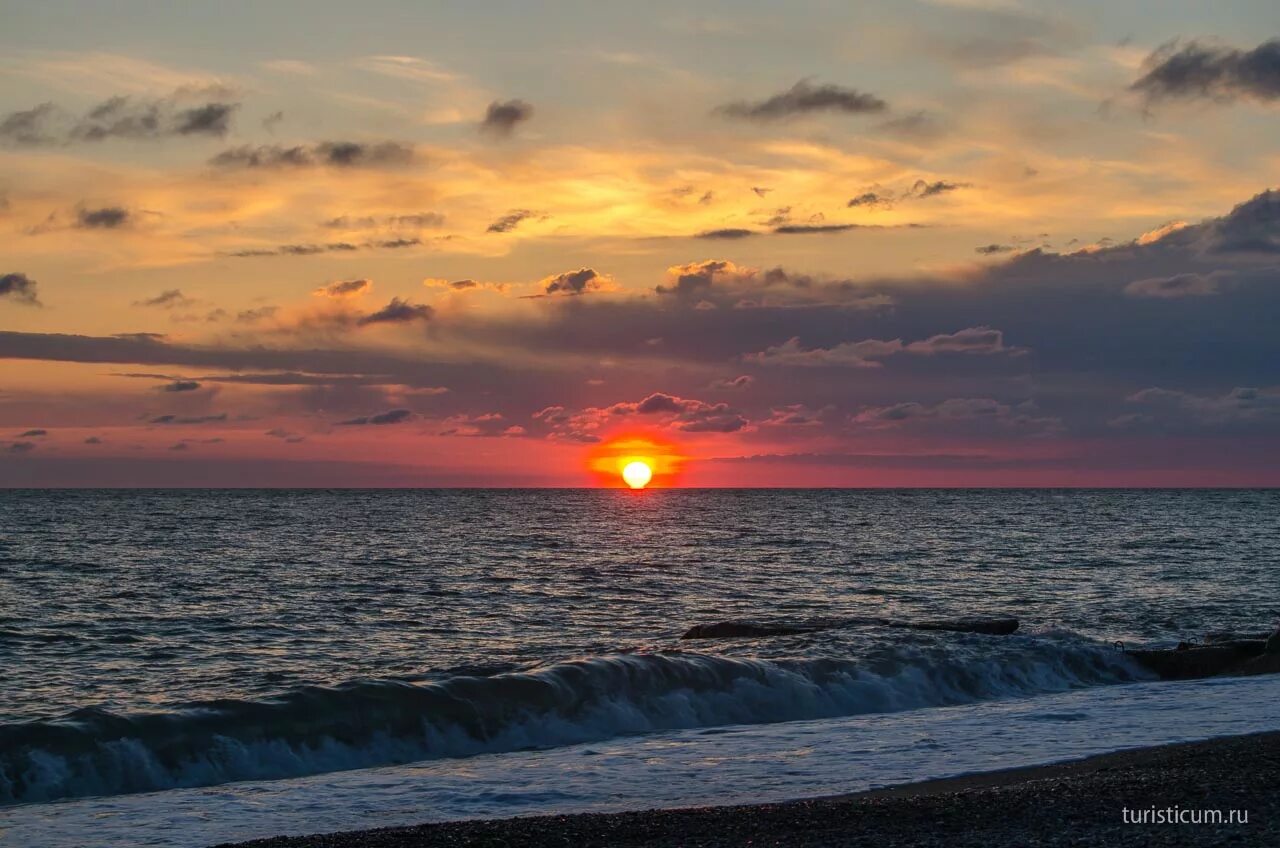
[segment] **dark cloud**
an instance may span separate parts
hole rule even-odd
[[[400,166],[414,161],[413,146],[393,141],[373,142],[325,141],[310,145],[284,146],[279,145],[241,146],[223,151],[209,160],[210,165],[221,168],[265,169],[302,168],[325,166],[344,168]]]
[[[1166,99],[1204,99],[1227,101],[1242,98],[1269,102],[1280,98],[1280,39],[1271,39],[1250,50],[1245,50],[1205,44],[1195,41],[1183,43],[1176,40],[1163,45],[1151,54],[1146,61],[1143,74],[1129,88],[1150,102]]]
[[[525,122],[533,116],[533,106],[519,99],[513,99],[506,101],[495,101],[490,103],[480,124],[481,131],[504,137],[510,136],[518,124]]]
[[[192,299],[187,297],[178,289],[170,289],[150,298],[134,301],[134,306],[151,307],[159,307],[167,309],[188,306],[196,302]]]
[[[148,424],[159,425],[197,425],[209,423],[218,423],[227,421],[229,415],[225,413],[200,416],[181,416],[173,414],[166,414],[153,417],[148,420]]]
[[[35,146],[54,143],[56,139],[49,125],[57,114],[57,110],[53,103],[45,102],[30,109],[11,112],[0,121],[0,139],[8,143],[23,146]]]
[[[239,311],[236,316],[235,320],[240,323],[250,324],[269,319],[275,316],[279,311],[279,307],[274,305],[267,305],[265,306]]]
[[[506,233],[512,231],[522,222],[528,218],[532,217],[534,213],[529,210],[514,210],[497,219],[488,226],[486,231],[490,233]]]
[[[332,298],[347,298],[367,292],[372,286],[372,281],[365,279],[355,279],[343,281],[337,281],[315,290],[314,294]]]
[[[225,136],[229,129],[232,117],[239,105],[233,102],[211,101],[194,106],[183,105],[188,92],[178,92],[169,98],[143,99],[125,96],[113,97],[96,105],[80,116],[73,115],[50,103],[44,103],[30,109],[12,112],[0,120],[0,142],[23,146],[45,146],[75,142],[96,142],[112,139],[144,140],[180,136]]]
[[[747,229],[735,228],[727,228],[705,231],[697,234],[695,238],[715,240],[732,240],[745,238],[757,235],[755,231]]]
[[[1133,297],[1156,298],[1173,298],[1215,295],[1219,293],[1218,283],[1222,276],[1214,274],[1207,275],[1190,273],[1158,278],[1149,278],[1135,281],[1125,286],[1124,293]]]
[[[382,425],[396,424],[410,419],[414,416],[411,410],[403,408],[396,408],[385,412],[358,418],[337,422],[339,426]]]
[[[191,380],[178,380],[164,385],[160,387],[160,391],[171,393],[180,393],[198,390],[201,386],[199,382]]]
[[[814,234],[835,233],[864,228],[863,225],[853,224],[793,224],[774,227],[773,233],[786,235],[799,234]]]
[[[995,243],[974,247],[975,252],[982,255],[992,255],[1012,252],[1016,250],[1014,246]]]
[[[76,226],[83,229],[117,229],[125,226],[130,222],[131,214],[128,210],[122,207],[104,207],[95,209],[80,208],[77,212],[77,221]]]
[[[905,343],[900,339],[887,340],[869,339],[853,342],[844,342],[830,347],[804,348],[796,336],[779,345],[773,346],[759,353],[748,354],[743,359],[763,365],[779,365],[809,367],[841,367],[874,368],[881,367],[883,359],[900,354],[910,354],[928,356],[953,353],[974,354],[1022,354],[1024,349],[1005,346],[1002,331],[983,326],[966,328],[953,333],[936,334],[915,342]]]
[[[872,191],[867,191],[849,200],[846,205],[850,208],[865,207],[886,207],[892,205],[892,199],[880,193]]]
[[[178,135],[191,135],[196,134],[222,136],[226,134],[236,105],[223,103],[209,103],[202,106],[183,110],[177,113],[172,130]]]
[[[926,198],[952,192],[969,186],[969,184],[952,182],[944,180],[932,181],[919,180],[912,186],[911,194],[918,198]]]
[[[709,387],[716,390],[729,391],[742,391],[751,387],[755,383],[755,378],[750,375],[742,375],[732,378],[719,379],[712,382]]]
[[[363,249],[396,249],[414,246],[421,244],[421,240],[414,238],[382,241],[372,241],[356,244],[349,242],[336,242],[321,244],[289,244],[268,248],[250,248],[232,252],[226,255],[236,258],[254,258],[280,256],[311,256],[330,253],[346,253],[359,251]]]
[[[90,445],[99,445],[103,443],[103,441],[100,437],[92,436],[84,439],[83,444]]]
[[[1137,410],[1117,416],[1109,422],[1115,429],[1196,433],[1216,432],[1237,433],[1260,432],[1274,434],[1280,422],[1280,386],[1264,387],[1236,387],[1221,395],[1206,395],[1180,390],[1151,387],[1135,392],[1126,399],[1129,406]]]
[[[423,212],[418,213],[388,216],[381,218],[369,216],[359,217],[343,216],[325,221],[324,227],[338,229],[370,229],[378,227],[423,229],[444,226],[445,216],[436,212]]]
[[[37,283],[25,274],[17,271],[0,275],[0,298],[6,298],[25,305],[36,306],[41,305],[37,295]]]
[[[431,306],[423,304],[414,304],[394,296],[387,305],[376,311],[363,316],[356,320],[357,325],[362,326],[387,323],[407,323],[417,321],[429,321],[435,312]]]
[[[48,434],[48,430],[36,428],[38,429],[30,429],[20,434],[19,433],[19,438],[26,438],[43,437]]]
[[[715,257],[672,267],[649,291],[542,300],[536,315],[457,310],[432,318],[432,343],[442,349],[502,350],[503,355],[472,362],[361,346],[357,311],[346,312],[350,337],[323,349],[279,345],[245,332],[203,346],[148,336],[94,337],[0,331],[0,358],[121,363],[121,367],[206,382],[205,373],[292,389],[260,393],[331,421],[417,402],[405,387],[450,386],[454,392],[436,396],[442,418],[486,409],[530,430],[530,435],[585,443],[636,423],[666,427],[680,412],[597,414],[574,427],[530,417],[533,411],[558,405],[571,418],[620,398],[647,398],[660,378],[665,397],[733,400],[744,442],[766,438],[753,426],[778,419],[768,439],[798,438],[820,425],[799,426],[800,418],[875,433],[905,419],[939,437],[954,431],[969,439],[1038,438],[1054,432],[1104,440],[1173,429],[1171,415],[1150,396],[1132,402],[1125,399],[1151,386],[1217,400],[1236,387],[1254,387],[1262,394],[1278,383],[1280,307],[1280,198],[1266,191],[1221,216],[1067,254],[1034,249],[994,258],[957,276],[931,271],[904,278],[814,276],[776,267],[753,268]],[[1217,296],[1152,298],[1148,283],[1130,290],[1135,281],[1166,280],[1186,273],[1212,281]],[[709,395],[718,376],[755,378],[749,392]],[[774,359],[826,359],[826,367],[794,367],[753,359],[755,353]],[[789,408],[800,403],[809,411],[836,408],[827,419]],[[1156,287],[1183,291],[1197,284],[1177,281]],[[611,363],[603,388],[596,362]],[[1106,423],[1125,415],[1140,416],[1115,427]],[[1264,438],[1261,418],[1247,431]],[[699,426],[734,426],[730,418]]]
[[[763,121],[775,120],[799,115],[817,113],[833,113],[854,114],[879,113],[887,110],[888,104],[876,96],[853,89],[831,84],[814,85],[807,80],[802,80],[787,91],[759,101],[736,101],[717,107],[716,112],[727,117]]]
[[[545,294],[550,295],[579,295],[598,290],[602,287],[603,277],[592,268],[582,268],[575,271],[565,272],[546,279],[542,282]]]
[[[7,451],[14,454],[33,452],[37,447],[36,443],[28,441],[16,441],[9,444]]]

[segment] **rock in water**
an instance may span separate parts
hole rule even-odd
[[[1267,639],[1265,645],[1265,654],[1280,654],[1280,627],[1277,628]]]
[[[700,639],[746,637],[758,637],[788,635],[810,632],[822,628],[799,625],[780,625],[743,621],[728,621],[708,624],[695,625],[683,634],[681,640]]]

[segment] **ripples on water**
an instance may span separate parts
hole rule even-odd
[[[1214,629],[1259,630],[1280,611],[1280,493],[1243,491],[407,491],[388,491],[10,492],[1,494],[9,527],[0,538],[0,651],[7,673],[0,695],[0,737],[12,756],[0,764],[0,800],[26,800],[290,774],[591,739],[652,729],[818,717],[953,703],[1114,682],[1134,674],[1106,645],[1174,640]],[[903,619],[1014,613],[1030,634],[1005,639],[860,628],[771,639],[697,643],[698,655],[679,654],[678,635],[694,623],[741,617],[889,616]]]

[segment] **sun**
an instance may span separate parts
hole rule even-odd
[[[641,460],[633,460],[625,465],[621,471],[622,479],[633,489],[642,489],[651,481],[653,474],[653,469],[648,462]]]

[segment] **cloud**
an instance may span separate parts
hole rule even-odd
[[[342,216],[324,221],[324,227],[336,229],[368,229],[379,227],[420,229],[442,227],[446,221],[445,216],[436,212],[417,213],[394,215],[378,218],[367,216],[355,218],[348,216]]]
[[[719,240],[733,240],[745,238],[757,235],[755,231],[747,229],[737,228],[725,228],[700,232],[695,237],[700,239]]]
[[[421,240],[416,238],[369,241],[358,244],[350,242],[334,242],[322,244],[289,244],[266,248],[248,248],[232,252],[226,255],[236,258],[256,258],[278,256],[311,256],[329,253],[346,253],[359,251],[365,249],[398,249],[421,245]]]
[[[543,279],[539,284],[543,288],[545,295],[580,295],[606,288],[611,281],[591,268],[582,268],[575,271],[566,272]]]
[[[1194,40],[1184,43],[1175,40],[1162,45],[1146,59],[1143,75],[1131,84],[1130,90],[1145,98],[1149,103],[1167,99],[1205,99],[1225,102],[1241,98],[1269,102],[1280,98],[1280,39],[1271,39],[1250,50],[1203,44]]]
[[[191,380],[179,380],[160,386],[158,390],[169,393],[180,393],[198,390],[201,386],[199,382]]]
[[[48,102],[23,110],[12,112],[0,120],[0,142],[21,146],[48,146],[78,142],[97,142],[113,139],[141,140],[188,136],[225,136],[238,103],[211,101],[195,106],[183,105],[182,101],[188,92],[179,91],[169,98],[145,99],[118,95],[99,103],[80,116],[73,115]]]
[[[356,322],[358,326],[366,326],[376,324],[398,324],[430,320],[434,314],[434,310],[431,306],[423,304],[414,304],[394,296],[387,305],[376,311],[358,318]]]
[[[170,289],[150,298],[134,301],[133,305],[144,307],[158,307],[168,309],[189,306],[197,301],[186,296],[178,289]]]
[[[736,101],[717,107],[715,112],[727,117],[760,121],[771,121],[806,114],[821,113],[861,114],[885,112],[889,105],[876,96],[853,89],[831,84],[814,85],[807,80],[801,80],[787,91],[759,101]]]
[[[406,165],[414,161],[415,153],[411,145],[393,141],[372,142],[324,141],[310,145],[283,146],[279,145],[241,146],[220,152],[208,161],[211,166],[227,169],[262,169],[307,168],[324,166],[340,168],[371,168]]]
[[[15,441],[10,444],[7,449],[8,452],[17,454],[24,453],[28,453],[35,450],[37,447],[36,443],[28,441]]]
[[[975,252],[982,255],[992,255],[1012,252],[1018,249],[1014,246],[995,243],[974,247]]]
[[[130,211],[122,207],[104,207],[95,209],[82,208],[77,211],[77,221],[76,226],[83,229],[117,229],[125,226],[130,222],[131,216]]]
[[[1020,429],[1042,432],[1055,432],[1061,428],[1062,422],[1054,417],[1040,415],[1035,403],[1006,404],[991,398],[947,398],[935,404],[906,402],[884,407],[866,407],[850,420],[856,426],[872,429],[881,429],[908,426],[926,426],[936,430],[939,426],[951,429],[966,429],[972,432],[992,428],[996,430]]]
[[[83,440],[83,444],[90,445],[98,445],[103,444],[103,440],[99,437],[95,436],[90,436]]]
[[[595,413],[602,416],[654,416],[664,418],[670,428],[686,432],[706,432],[729,433],[736,432],[746,427],[749,421],[726,403],[708,403],[700,400],[684,398],[660,392],[654,392],[638,402],[616,403],[602,410],[595,409],[585,411],[588,415]]]
[[[412,411],[404,408],[397,408],[376,414],[337,422],[339,426],[387,425],[396,424],[409,420],[413,417]]]
[[[531,119],[534,111],[532,106],[524,101],[517,99],[503,101],[494,101],[489,104],[485,116],[480,124],[481,131],[506,138],[512,134],[517,125]]]
[[[521,223],[535,214],[529,210],[525,210],[521,209],[512,211],[494,221],[488,226],[486,231],[490,233],[506,233],[515,229]]]
[[[268,305],[260,307],[239,311],[236,316],[235,320],[240,323],[251,324],[274,317],[279,311],[280,307],[273,305]]]
[[[919,180],[912,186],[911,194],[920,199],[936,196],[969,187],[968,183],[959,183],[943,180],[931,181]]]
[[[38,298],[36,281],[30,278],[26,274],[18,272],[10,272],[0,276],[0,298],[5,298],[28,306],[41,306]]]
[[[165,414],[153,417],[148,420],[148,424],[159,425],[197,425],[209,423],[219,423],[227,421],[228,417],[226,413],[198,416],[181,416],[173,414]]]
[[[313,294],[318,296],[341,299],[355,297],[366,293],[372,289],[372,280],[361,278],[334,282],[316,289]]]
[[[38,429],[30,429],[20,434],[19,433],[19,438],[30,438],[47,436],[48,431],[45,429],[36,428]]]
[[[803,234],[823,234],[844,232],[856,229],[864,228],[863,225],[853,224],[808,224],[804,225],[782,225],[774,228],[773,233],[786,235]]]
[[[725,378],[712,381],[709,387],[714,390],[729,391],[744,391],[751,387],[755,382],[755,377],[748,375],[741,375],[733,378]]]
[[[1121,415],[1111,420],[1110,426],[1121,429],[1137,429],[1191,432],[1213,431],[1274,433],[1276,425],[1280,423],[1280,385],[1265,388],[1237,387],[1221,395],[1202,395],[1189,392],[1152,387],[1135,392],[1126,399],[1128,403],[1143,408],[1143,412]]]
[[[877,368],[882,366],[880,360],[899,354],[927,356],[946,354],[975,354],[982,355],[1023,353],[1026,349],[1009,347],[1004,344],[1003,332],[987,327],[971,327],[952,333],[934,335],[922,340],[906,343],[899,339],[886,341],[874,339],[843,343],[827,348],[804,349],[796,336],[783,343],[760,352],[744,355],[743,360],[757,364],[783,366]]]
[[[1148,278],[1129,283],[1123,290],[1126,295],[1145,298],[1173,298],[1215,295],[1219,293],[1218,282],[1220,275],[1188,273],[1159,278]]]
[[[872,191],[867,191],[851,199],[847,202],[846,206],[850,208],[866,207],[873,208],[884,208],[891,207],[893,202],[891,198],[881,193]]]

